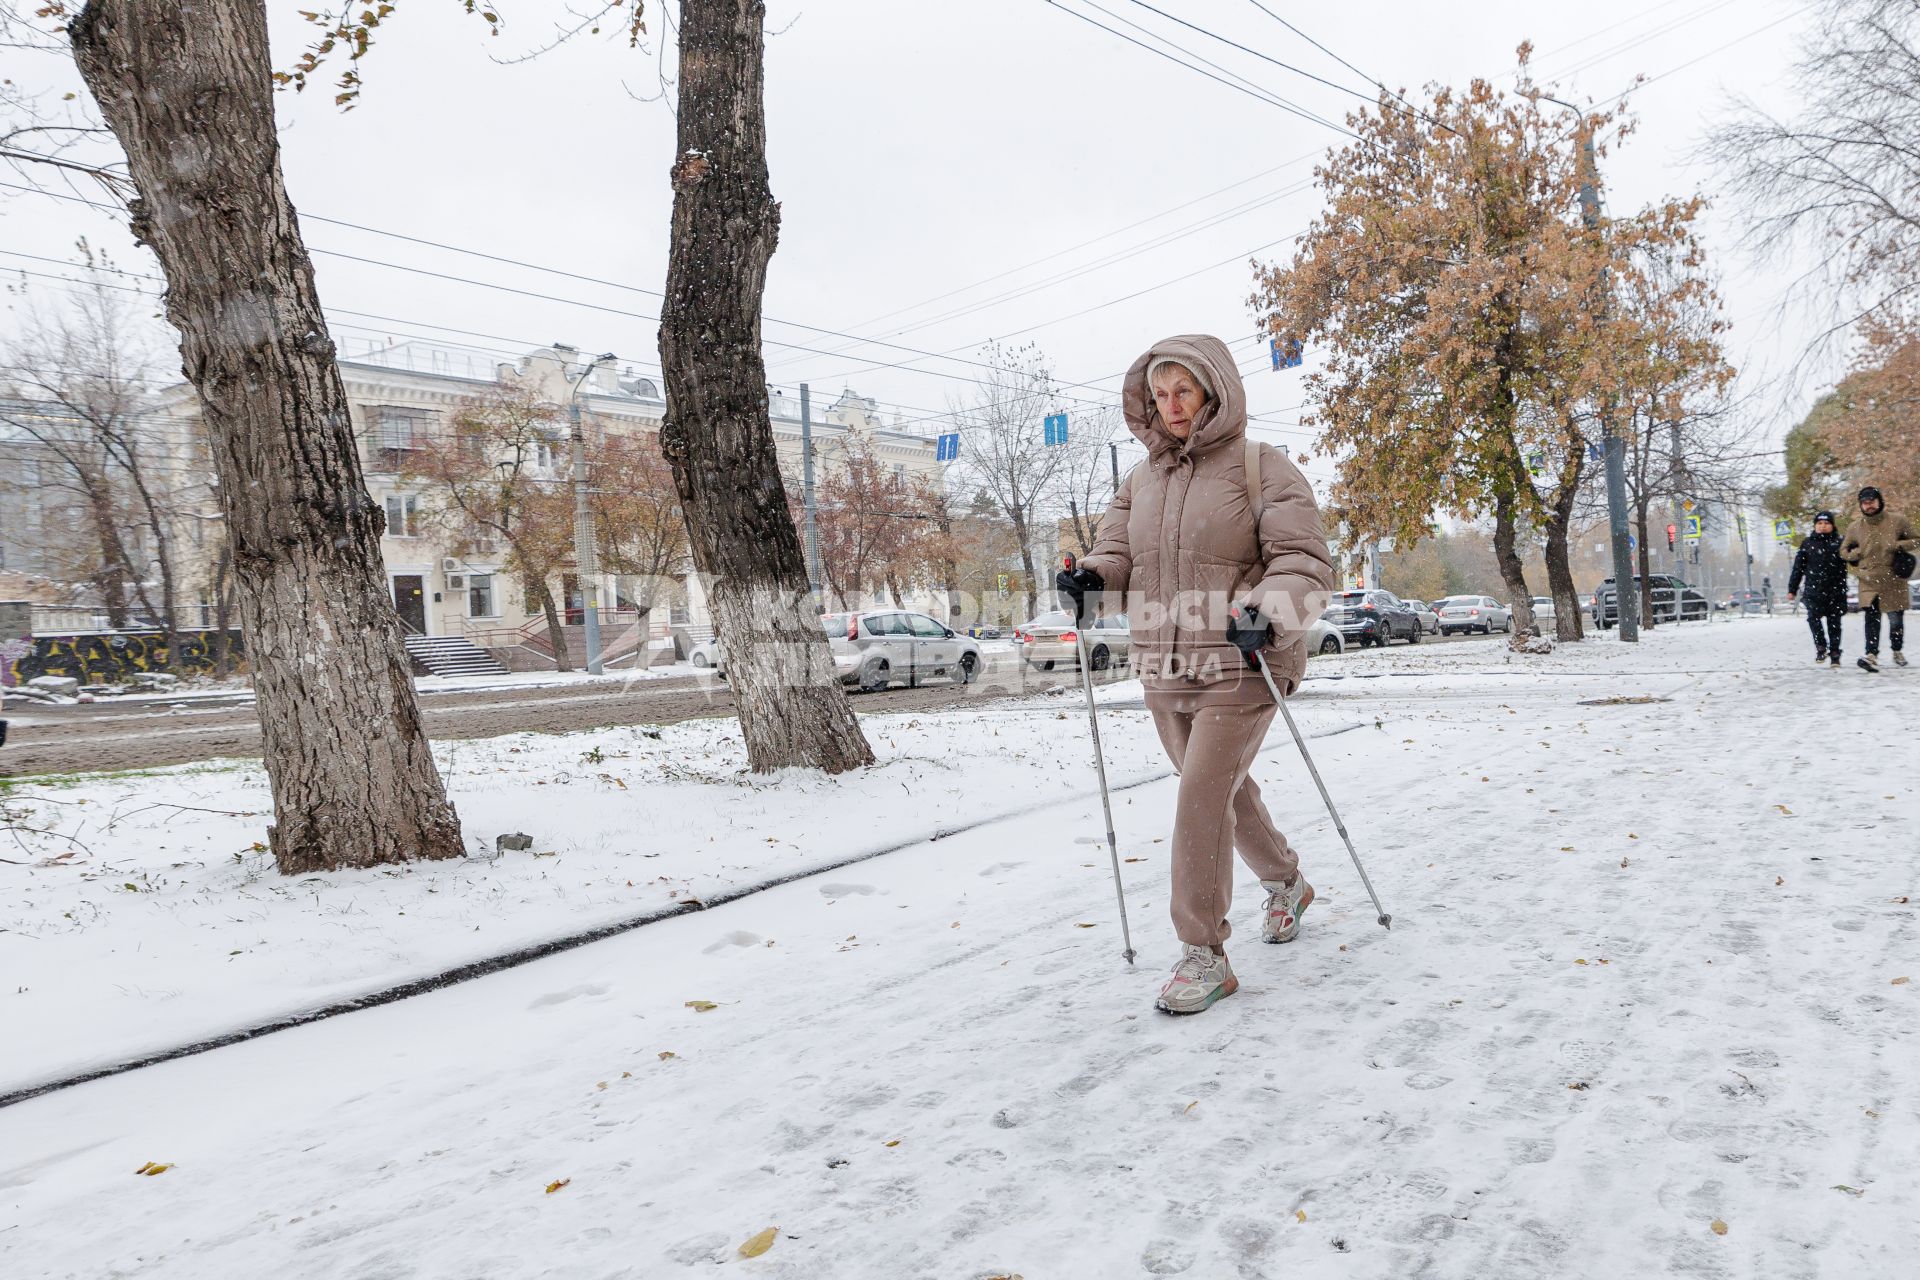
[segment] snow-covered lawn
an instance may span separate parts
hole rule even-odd
[[[1913,793],[1915,674],[1814,670],[1798,619],[1657,631],[1636,649],[1607,640],[1512,664],[1498,645],[1432,646],[1317,663],[1295,706],[1396,926],[1381,931],[1283,729],[1258,771],[1321,896],[1292,947],[1252,941],[1255,893],[1243,882],[1232,954],[1242,991],[1202,1016],[1173,1021],[1149,1007],[1176,949],[1164,917],[1170,779],[1116,798],[1140,968],[1124,967],[1077,701],[1054,699],[941,716],[867,718],[887,763],[858,779],[742,778],[726,724],[455,745],[445,760],[471,833],[526,829],[553,855],[282,884],[245,846],[262,819],[138,807],[265,808],[255,774],[183,771],[34,794],[38,813],[85,798],[97,853],[79,866],[5,868],[6,1084],[429,968],[481,946],[492,949],[719,884],[794,869],[1005,811],[1012,817],[440,992],[49,1095],[0,1111],[0,1275],[564,1277],[705,1275],[716,1264],[782,1277],[1398,1277],[1907,1276],[1920,1208],[1920,1017],[1916,1017],[1920,807]],[[1117,780],[1162,769],[1133,689],[1116,687],[1103,723]],[[776,1227],[764,1256],[737,1247]]]

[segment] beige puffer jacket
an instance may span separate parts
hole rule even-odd
[[[1312,489],[1290,458],[1267,446],[1260,448],[1264,508],[1256,541],[1246,470],[1246,391],[1227,345],[1212,336],[1180,336],[1157,343],[1128,370],[1123,386],[1123,411],[1130,430],[1149,449],[1149,457],[1127,476],[1101,523],[1094,547],[1081,563],[1103,579],[1102,612],[1130,615],[1133,664],[1149,692],[1207,690],[1210,701],[1268,701],[1265,684],[1224,636],[1229,606],[1251,602],[1274,624],[1274,638],[1264,654],[1284,695],[1293,691],[1305,673],[1307,630],[1325,607],[1335,578]],[[1184,443],[1166,432],[1147,384],[1148,367],[1159,358],[1175,360],[1201,375],[1214,390]]]
[[[1903,611],[1911,607],[1910,582],[1893,574],[1891,560],[1896,549],[1914,553],[1920,543],[1911,524],[1904,515],[1888,511],[1883,503],[1881,510],[1872,516],[1861,515],[1848,528],[1842,540],[1840,554],[1859,578],[1858,593],[1861,608],[1869,607],[1877,599],[1883,612]]]

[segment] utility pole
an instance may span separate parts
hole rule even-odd
[[[1613,396],[1606,393],[1600,410],[1611,547],[1621,641],[1631,643],[1639,640],[1639,600],[1634,581],[1626,495],[1624,442],[1615,430]],[[1581,143],[1581,186],[1579,198],[1584,226],[1591,231],[1599,231],[1599,204],[1597,190],[1597,159],[1591,124],[1584,110],[1544,94],[1536,94],[1541,99],[1575,111],[1579,115]],[[1610,270],[1603,265],[1600,277],[1600,296],[1597,305],[1603,319],[1611,305]]]
[[[814,458],[811,432],[810,389],[808,384],[802,383],[799,388],[800,394],[803,470],[804,537],[809,584],[818,605],[822,584],[814,474]]]
[[[1120,483],[1120,476],[1117,453],[1117,442],[1109,442],[1110,463],[1112,478],[1113,493],[1117,494]]]
[[[575,507],[575,533],[577,573],[581,587],[588,673],[595,676],[604,674],[599,625],[597,534],[591,500],[581,412],[577,398],[580,389],[598,366],[616,359],[614,354],[606,353],[591,360],[575,380],[568,400]]]

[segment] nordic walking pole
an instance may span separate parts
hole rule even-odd
[[[1107,780],[1104,768],[1104,758],[1099,735],[1096,706],[1091,676],[1089,652],[1083,617],[1084,601],[1076,604],[1075,613],[1076,648],[1087,702],[1094,758],[1101,796],[1120,921],[1123,935],[1123,956],[1130,967],[1134,964],[1136,953],[1132,946]],[[1068,553],[1064,558],[1065,570],[1072,572],[1076,563],[1075,557]]]
[[[1392,916],[1385,912],[1373,888],[1351,838],[1309,753],[1305,741],[1276,685],[1264,660],[1257,652],[1248,652],[1248,660],[1259,669],[1296,742],[1297,746],[1361,879],[1376,910],[1378,923],[1384,928],[1390,929]]]

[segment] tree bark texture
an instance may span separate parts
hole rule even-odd
[[[79,69],[124,150],[139,197],[132,205],[132,230],[157,253],[167,279],[167,315],[180,333],[184,372],[199,394],[218,477],[275,811],[269,842],[280,871],[291,873],[462,855],[460,830],[429,751],[380,555],[383,516],[365,490],[342,381],[279,163],[264,0],[92,0],[70,28]]]
[[[1574,513],[1584,469],[1584,455],[1578,446],[1570,448],[1550,503],[1545,534],[1544,557],[1548,581],[1548,593],[1554,604],[1556,641],[1573,642],[1583,638],[1578,594],[1571,571],[1569,549]]]
[[[838,681],[811,597],[799,537],[791,518],[772,439],[761,345],[762,299],[780,220],[767,175],[763,92],[764,0],[682,0],[679,29],[678,153],[671,172],[674,193],[669,270],[659,338],[668,404],[660,438],[680,495],[696,567],[706,577],[750,765],[756,773],[799,765],[835,773],[872,763],[873,756]]]

